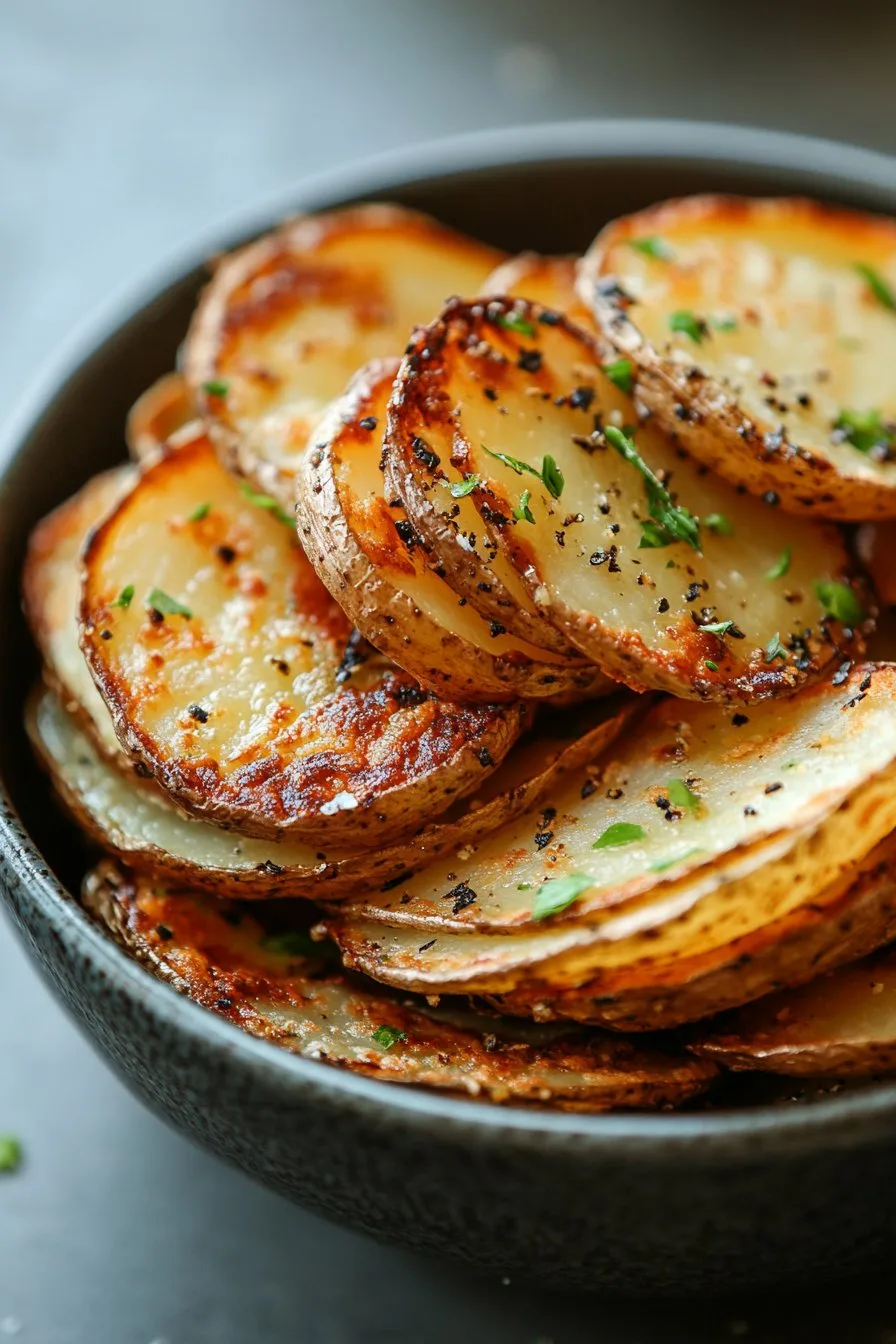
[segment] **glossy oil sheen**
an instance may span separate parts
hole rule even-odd
[[[896,1245],[896,1087],[879,1086],[802,1105],[733,1107],[697,1115],[581,1116],[512,1111],[381,1085],[285,1055],[234,1031],[149,977],[92,928],[64,891],[84,867],[77,834],[60,823],[23,738],[21,706],[36,663],[19,614],[18,579],[26,534],[34,522],[93,472],[122,458],[124,416],[136,396],[171,365],[202,279],[201,257],[255,233],[291,211],[371,198],[399,200],[509,249],[582,250],[605,219],[669,195],[695,191],[802,192],[872,209],[896,211],[896,163],[875,155],[791,137],[675,123],[578,123],[471,137],[390,157],[298,186],[228,227],[216,230],[68,348],[0,441],[0,460],[13,459],[0,482],[0,771],[10,802],[0,797],[1,886],[26,943],[49,983],[114,1067],[154,1111],[286,1196],[387,1240],[561,1286],[631,1293],[715,1291],[751,1284],[795,1284],[885,1265]]]

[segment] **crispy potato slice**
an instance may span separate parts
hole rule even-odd
[[[662,204],[610,224],[597,238],[582,263],[580,292],[605,336],[632,367],[635,398],[689,453],[754,494],[773,491],[786,511],[843,519],[896,517],[896,394],[891,373],[896,357],[896,229],[893,221],[800,199],[763,200],[702,196]]]
[[[318,430],[297,479],[297,509],[301,542],[317,573],[354,624],[373,645],[429,688],[458,699],[494,702],[520,697],[540,698],[571,693],[594,695],[609,693],[614,684],[585,659],[552,655],[507,633],[499,623],[487,621],[454,592],[429,564],[400,508],[386,503],[380,465],[385,417],[398,360],[370,364],[356,376],[345,395],[335,401]]]
[[[399,843],[370,850],[323,849],[297,841],[274,842],[249,838],[180,813],[154,781],[126,776],[100,756],[52,690],[38,690],[30,701],[25,723],[39,758],[64,805],[93,840],[134,868],[226,896],[248,899],[306,897],[331,900],[389,886],[443,854],[463,849],[533,802],[558,777],[607,744],[629,724],[638,706],[626,697],[543,716],[535,732],[518,745],[476,793],[458,801],[440,818]]]
[[[359,903],[358,915],[392,925],[410,925],[421,931],[512,932],[530,927],[553,909],[551,923],[605,919],[637,898],[656,900],[696,884],[710,890],[737,875],[741,891],[769,882],[751,858],[744,875],[742,857],[770,838],[778,844],[778,875],[792,885],[823,885],[825,862],[835,869],[850,855],[857,860],[896,823],[896,800],[885,798],[868,831],[857,834],[851,809],[838,810],[867,785],[875,797],[890,790],[889,774],[896,766],[896,667],[855,668],[839,685],[818,684],[788,701],[772,701],[736,714],[718,705],[660,701],[605,750],[557,779],[536,804],[468,850],[434,864],[391,891]],[[566,902],[553,894],[566,886],[580,890]]]
[[[295,220],[220,262],[193,319],[184,350],[184,371],[189,388],[211,425],[228,464],[292,509],[294,476],[310,435],[329,402],[343,391],[350,377],[368,360],[400,355],[414,326],[429,320],[450,294],[475,293],[502,254],[416,213],[389,205],[368,205]]]
[[[861,526],[856,532],[856,548],[859,556],[871,575],[877,593],[885,607],[896,607],[896,548],[893,523],[869,523]]]
[[[261,838],[290,837],[357,846],[409,833],[477,785],[501,760],[528,720],[523,706],[462,706],[439,700],[354,638],[349,622],[320,583],[299,547],[290,520],[269,497],[246,494],[220,464],[202,435],[150,466],[86,548],[82,608],[82,645],[124,746],[187,811]]]
[[[195,405],[182,375],[172,371],[156,380],[138,399],[131,408],[126,421],[125,437],[130,455],[137,463],[143,463],[161,451],[173,436],[190,424],[196,415]]]
[[[768,995],[711,1023],[690,1045],[695,1053],[736,1071],[763,1071],[798,1077],[860,1077],[891,1074],[896,1070],[896,953],[891,947],[877,954],[824,973],[807,984]]]
[[[75,495],[37,523],[29,539],[22,579],[24,612],[44,663],[44,677],[54,686],[68,709],[89,729],[94,740],[107,756],[119,759],[122,754],[108,710],[96,688],[79,644],[78,621],[80,598],[80,553],[87,537],[132,485],[136,475],[131,467],[118,467],[94,477]]]
[[[431,1087],[503,1104],[551,1104],[554,1108],[591,1111],[674,1106],[704,1091],[716,1075],[715,1065],[671,1050],[644,1049],[622,1038],[540,1027],[464,1011],[436,1010],[360,983],[328,967],[327,946],[315,946],[299,926],[273,933],[237,906],[224,906],[178,886],[160,890],[105,863],[85,881],[84,904],[129,953],[183,994],[248,1033],[290,1052],[385,1081]]]
[[[412,524],[450,573],[452,556],[481,554],[482,542],[465,531],[466,520],[453,517],[448,483],[469,482],[487,540],[513,563],[541,611],[607,673],[636,689],[665,689],[685,698],[757,700],[793,691],[844,655],[870,607],[849,585],[847,553],[836,529],[779,516],[774,509],[734,490],[676,451],[649,424],[638,431],[636,444],[615,426],[632,417],[630,404],[606,371],[589,339],[561,317],[518,300],[502,299],[477,304],[451,303],[441,319],[415,336],[395,385],[385,444],[387,483],[402,500]]]
[[[549,310],[563,314],[587,330],[594,332],[593,317],[577,292],[577,259],[573,256],[546,256],[530,251],[513,256],[498,266],[484,282],[480,291],[482,297],[510,296],[527,300]]]

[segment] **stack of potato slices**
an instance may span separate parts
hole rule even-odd
[[[606,226],[582,259],[503,254],[398,206],[369,205],[297,220],[217,263],[183,346],[181,366],[139,397],[125,427],[131,462],[95,478],[34,529],[23,574],[24,605],[44,666],[25,718],[39,760],[100,859],[84,881],[83,904],[129,954],[196,1002],[275,1046],[372,1076],[502,1102],[581,1110],[668,1107],[691,1101],[734,1068],[825,1078],[896,1072],[896,985],[886,944],[896,937],[896,666],[874,657],[879,597],[891,601],[888,519],[896,517],[896,398],[886,372],[896,351],[896,224],[803,201],[704,198],[670,202]]]

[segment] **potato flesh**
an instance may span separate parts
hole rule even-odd
[[[382,808],[385,794],[403,795],[407,807],[376,817],[383,833],[398,826],[406,832],[498,764],[523,723],[517,707],[458,706],[426,696],[395,666],[374,655],[342,673],[350,626],[305,559],[292,528],[244,494],[201,437],[149,469],[93,545],[83,594],[84,647],[116,717],[119,735],[185,805],[263,837],[304,830],[310,840],[324,839],[324,818],[332,840],[360,830],[356,809]],[[149,595],[157,589],[191,614],[154,614]],[[134,587],[131,603],[121,606],[120,593]],[[484,748],[487,756],[467,762],[465,755]],[[414,816],[413,789],[422,815]]]
[[[416,922],[420,927],[515,928],[531,922],[534,902],[543,883],[582,872],[595,880],[570,909],[568,918],[599,916],[659,882],[655,865],[678,878],[778,832],[795,830],[830,810],[864,781],[888,767],[896,756],[896,675],[886,666],[873,673],[867,692],[858,691],[867,674],[861,671],[842,687],[815,686],[791,701],[763,703],[743,715],[716,705],[663,701],[592,765],[571,772],[533,808],[482,841],[468,856],[439,863],[364,906],[366,912],[393,924]],[[643,830],[644,838],[594,851],[595,841],[621,825]],[[461,882],[477,899],[453,914],[448,894]],[[670,802],[670,781],[675,781],[673,798],[693,793],[693,809]],[[865,696],[850,708],[844,706],[857,695]]]
[[[671,1104],[705,1089],[715,1072],[713,1065],[656,1049],[643,1049],[621,1039],[509,1023],[468,1012],[456,1016],[395,999],[328,972],[319,958],[280,953],[265,940],[264,927],[244,913],[233,920],[237,907],[226,909],[187,890],[159,888],[125,878],[108,864],[86,881],[85,902],[132,953],[136,953],[173,986],[244,1029],[294,1053],[360,1071],[386,1081],[421,1084],[504,1102],[571,1102],[596,1111],[610,1107]]]
[[[444,374],[434,378],[455,413],[448,420],[424,418],[413,405],[406,409],[400,448],[390,448],[415,478],[404,501],[415,523],[442,550],[469,546],[466,518],[457,517],[455,533],[442,502],[443,488],[407,455],[407,436],[413,429],[440,458],[438,472],[453,480],[474,473],[486,489],[475,498],[510,520],[489,530],[519,570],[534,600],[593,660],[634,687],[653,686],[687,697],[736,696],[749,700],[792,688],[836,655],[821,626],[825,614],[815,590],[818,581],[842,581],[847,556],[835,530],[779,515],[774,509],[743,495],[679,457],[667,441],[647,424],[634,433],[637,448],[656,473],[665,475],[678,503],[702,519],[700,553],[681,541],[652,550],[639,547],[648,513],[643,475],[608,446],[581,447],[598,411],[606,424],[632,421],[632,405],[602,372],[587,341],[568,328],[543,325],[533,310],[516,309],[535,334],[519,336],[467,308],[449,320]],[[553,498],[536,474],[521,472],[490,455],[498,452],[539,471],[546,455],[553,456],[565,480],[560,499]],[[803,631],[810,630],[809,667],[798,670],[790,647],[784,660],[767,655],[776,638],[800,652]],[[408,365],[396,388],[396,404],[412,399],[419,378]],[[733,620],[744,639],[704,632],[697,626]],[[527,490],[534,523],[511,517]],[[568,404],[577,387],[597,393],[587,407]],[[517,366],[531,349],[541,361],[535,374]],[[787,546],[790,552],[786,575],[768,579]],[[475,331],[483,343],[461,353],[457,346]],[[721,516],[724,533],[706,523]],[[431,508],[437,512],[439,532],[427,514]]]
[[[209,292],[222,291],[208,320],[215,325],[209,333],[200,329],[204,311],[200,307],[195,340],[212,341],[213,357],[195,370],[188,349],[187,372],[196,393],[202,395],[202,384],[221,380],[228,385],[225,398],[204,398],[214,417],[241,438],[246,460],[256,459],[276,472],[265,484],[281,477],[291,504],[291,480],[311,433],[330,401],[341,393],[354,373],[370,359],[400,355],[414,326],[429,320],[451,293],[475,293],[501,254],[410,213],[392,208],[371,207],[302,221],[265,241],[224,263]],[[232,288],[230,265],[239,281]]]
[[[680,365],[698,364],[764,433],[783,429],[786,439],[827,459],[846,475],[863,475],[896,486],[896,464],[877,462],[841,437],[834,428],[842,411],[879,412],[884,422],[896,420],[896,393],[891,372],[896,362],[896,315],[871,292],[867,280],[856,271],[857,262],[872,266],[891,287],[896,288],[896,229],[887,222],[863,221],[799,202],[749,202],[747,209],[699,208],[699,201],[646,212],[641,229],[637,216],[623,222],[616,242],[614,225],[609,228],[600,271],[614,276],[635,302],[628,316],[660,355]],[[681,310],[707,322],[709,331],[698,345],[687,333],[670,331],[670,317]],[[630,244],[639,234],[659,237],[672,253],[671,259],[653,259]]]

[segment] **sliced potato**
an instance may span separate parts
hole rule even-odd
[[[246,899],[308,897],[330,900],[392,885],[439,856],[475,842],[537,798],[553,780],[608,743],[629,724],[637,707],[628,698],[543,716],[536,731],[515,749],[475,793],[455,803],[440,819],[394,845],[380,846],[374,852],[327,848],[295,841],[274,842],[249,838],[181,813],[152,780],[128,777],[102,758],[51,689],[33,695],[25,722],[38,755],[64,805],[92,839],[133,868],[224,896],[231,895]]]
[[[791,700],[767,702],[745,713],[663,699],[597,757],[594,753],[541,794],[536,804],[465,852],[434,864],[389,892],[359,903],[359,916],[423,931],[510,932],[530,927],[554,907],[551,923],[605,919],[637,898],[660,899],[696,884],[706,891],[737,878],[740,891],[770,885],[754,856],[758,843],[773,839],[779,848],[777,874],[791,885],[824,884],[823,863],[834,871],[850,857],[858,859],[896,823],[887,794],[896,756],[896,667],[856,667],[838,687],[827,682],[807,689]],[[880,811],[859,834],[850,809],[838,811],[864,787],[885,795]],[[575,899],[564,903],[553,895],[565,885],[579,886]],[[743,896],[747,904],[763,902],[762,894]]]
[[[631,406],[607,373],[589,339],[561,317],[518,300],[500,299],[478,304],[452,303],[440,320],[416,335],[396,381],[386,438],[387,478],[417,531],[450,573],[450,557],[473,552],[461,519],[452,515],[449,485],[467,481],[488,539],[514,564],[540,610],[608,674],[637,689],[665,689],[685,698],[757,700],[791,692],[829,666],[841,663],[872,608],[850,586],[847,553],[836,529],[788,518],[719,481],[678,453],[648,424],[637,432],[636,444],[615,426],[631,417]]]
[[[29,539],[22,581],[24,611],[44,663],[44,675],[58,691],[68,709],[88,726],[94,739],[108,757],[121,757],[121,751],[107,708],[97,690],[78,642],[78,616],[80,600],[80,553],[87,537],[132,485],[136,475],[131,467],[118,467],[92,478],[79,492],[38,523]]]
[[[220,262],[194,317],[184,350],[184,372],[193,396],[211,425],[228,463],[291,510],[293,501],[293,479],[311,433],[330,401],[341,393],[356,370],[372,359],[400,355],[415,325],[430,320],[450,294],[475,292],[502,255],[417,213],[388,205],[368,205],[295,220]]]
[[[303,555],[289,519],[270,498],[241,491],[202,435],[150,466],[86,548],[81,643],[124,746],[187,811],[261,838],[298,837],[316,843],[361,845],[408,833],[479,783],[495,767],[526,724],[527,712],[522,706],[462,706],[439,700],[358,640]]]
[[[690,1044],[695,1053],[734,1070],[758,1070],[799,1077],[857,1077],[890,1074],[896,1071],[896,954],[891,947],[875,955],[824,973],[805,985],[770,994],[707,1025],[704,1032]]]
[[[131,408],[126,421],[125,437],[130,455],[139,464],[159,453],[176,433],[190,424],[196,414],[193,400],[181,373],[171,372],[156,380],[138,399]]]
[[[400,507],[386,501],[380,464],[386,411],[398,360],[377,362],[360,371],[344,396],[336,400],[315,433],[315,446],[308,452],[298,479],[297,508],[302,544],[318,575],[357,628],[377,648],[429,688],[458,699],[494,702],[520,697],[540,698],[571,693],[590,695],[607,693],[614,684],[583,658],[550,654],[507,633],[499,623],[489,622],[458,596],[429,564]]]
[[[896,607],[896,537],[896,523],[867,523],[858,528],[856,536],[856,550],[871,576],[877,593],[884,605],[891,608]]]
[[[563,314],[590,332],[595,331],[591,311],[582,301],[577,291],[577,259],[573,256],[546,256],[533,252],[525,252],[510,258],[497,267],[481,286],[482,297],[507,296],[525,299],[549,310]]]
[[[896,359],[896,222],[802,199],[762,200],[701,196],[666,203],[614,222],[599,235],[581,266],[581,295],[619,356],[631,361],[636,400],[692,455],[757,495],[772,491],[785,511],[844,519],[896,517],[896,394],[891,373]]]
[[[669,1050],[645,1049],[621,1038],[556,1030],[468,1012],[444,1012],[373,989],[328,968],[325,946],[318,950],[296,926],[273,934],[237,906],[224,906],[177,886],[160,890],[105,863],[85,881],[84,904],[130,954],[177,990],[252,1035],[294,1053],[386,1081],[432,1087],[505,1104],[551,1104],[559,1109],[594,1110],[675,1106],[705,1090],[717,1072],[713,1064]]]

